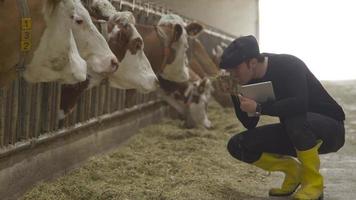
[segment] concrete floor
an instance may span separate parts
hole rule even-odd
[[[331,91],[342,106],[346,114],[345,129],[346,127],[346,140],[345,145],[339,152],[322,156],[322,166],[321,172],[325,178],[325,199],[330,200],[351,200],[356,199],[356,105],[354,102],[354,98],[356,98],[356,92],[355,81],[351,84],[344,84],[339,87],[340,89],[336,91],[335,90]]]

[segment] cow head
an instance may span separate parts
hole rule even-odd
[[[34,52],[34,56],[24,74],[25,78],[29,81],[34,82],[57,81],[71,84],[86,80],[87,73],[104,74],[113,73],[118,67],[118,63],[117,59],[110,49],[103,36],[102,37],[92,22],[88,12],[83,6],[79,0],[46,0],[43,11],[46,24],[46,28],[41,39],[39,46]]]
[[[188,81],[189,79],[188,61],[187,57],[186,52],[188,48],[188,37],[194,37],[200,33],[203,29],[201,25],[197,23],[192,23],[186,26],[182,18],[177,15],[173,14],[166,14],[168,15],[163,15],[158,23],[158,31],[162,33],[165,46],[165,49],[171,50],[165,55],[169,58],[169,53],[174,54],[173,58],[171,62],[167,62],[162,68],[160,73],[163,78],[173,81],[180,82]]]
[[[88,73],[90,78],[90,82],[95,82],[95,78],[98,77],[100,81],[102,77],[106,77],[111,74],[115,72],[119,67],[119,63],[116,57],[110,49],[109,45],[105,39],[100,33],[96,27],[93,23],[89,14],[80,1],[81,0],[74,0],[75,6],[75,13],[71,17],[74,23],[73,28],[73,34],[79,50],[81,57],[87,62],[88,68]]]
[[[141,36],[138,32],[135,26],[135,20],[132,14],[127,12],[117,12],[108,19],[108,31],[109,35],[108,42],[110,47],[117,57],[119,59],[120,65],[119,69],[108,78],[111,86],[124,89],[137,89],[141,92],[149,92],[155,90],[159,84],[156,76],[151,67],[151,65],[146,56],[143,50],[144,46],[143,40]]]
[[[65,0],[61,1],[47,0],[44,5],[43,11],[46,27],[42,36],[38,47],[35,51],[32,59],[26,68],[24,76],[27,81],[34,82],[42,82],[57,81],[71,84],[86,80],[87,68],[86,63],[79,54],[72,31],[73,21],[70,17],[75,14],[75,6],[73,0]]]
[[[194,83],[194,84],[191,90],[190,90],[188,106],[187,110],[186,123],[187,128],[191,128],[199,126],[203,126],[206,128],[212,128],[212,124],[208,118],[207,111],[208,102],[210,98],[213,88],[211,83],[209,79],[205,78],[199,82]]]

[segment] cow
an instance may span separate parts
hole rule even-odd
[[[157,89],[158,85],[158,81],[156,76],[152,69],[150,64],[143,50],[144,46],[142,37],[137,31],[135,24],[135,19],[131,12],[117,12],[108,0],[96,0],[91,6],[94,11],[97,11],[92,16],[98,19],[107,19],[108,43],[110,48],[118,58],[120,67],[114,73],[110,74],[106,77],[111,87],[123,89],[136,89],[143,93],[151,92]],[[89,80],[95,79],[95,81],[84,82],[73,85],[62,85],[60,112],[59,118],[62,119],[73,110],[76,103],[82,93],[87,89],[99,84],[105,78],[99,74],[92,74],[89,78]]]
[[[187,56],[187,50],[189,46],[188,38],[197,36],[203,29],[201,25],[194,22],[187,25],[183,22],[182,18],[174,14],[168,14],[162,16],[157,25],[158,26],[137,25],[138,31],[142,34],[145,45],[145,52],[153,68],[159,79],[160,85],[160,96],[169,104],[185,119],[187,127],[191,128],[202,125],[207,128],[212,128],[211,122],[207,119],[206,108],[207,102],[209,98],[211,89],[209,80],[201,80],[195,72],[189,68]],[[195,98],[195,102],[190,100]]]
[[[201,78],[212,78],[212,84],[213,88],[212,95],[219,104],[224,107],[231,107],[233,106],[230,95],[224,93],[220,90],[215,78],[220,75],[220,71],[218,66],[220,57],[218,57],[222,55],[222,48],[224,47],[224,43],[222,43],[215,48],[215,49],[219,50],[211,57],[207,51],[198,38],[189,39],[189,44],[188,55],[190,66],[197,75]]]
[[[44,5],[43,13],[46,24],[46,28],[42,36],[38,47],[34,52],[33,58],[27,66],[23,77],[30,82],[42,82],[57,81],[62,83],[71,84],[86,80],[87,75],[96,74],[106,75],[115,72],[118,68],[119,63],[116,57],[111,51],[103,36],[98,31],[92,22],[88,12],[79,0],[63,0],[59,1],[47,0]]]

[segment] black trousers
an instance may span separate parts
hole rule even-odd
[[[319,154],[324,154],[337,151],[344,145],[345,139],[345,131],[343,122],[341,122],[329,117],[315,113],[306,113],[305,115],[301,115],[280,120],[281,123],[266,125],[254,128],[237,134],[230,139],[227,146],[229,153],[235,158],[248,163],[252,163],[258,160],[263,152],[285,155],[296,156],[296,149],[302,151],[307,150],[315,146],[317,140],[322,140],[323,143],[319,150]]]

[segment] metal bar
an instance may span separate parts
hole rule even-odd
[[[56,95],[55,111],[54,111],[55,113],[54,118],[55,116],[54,120],[55,118],[55,122],[54,126],[56,131],[59,127],[59,119],[58,117],[60,108],[61,96],[61,84],[57,83],[56,86],[56,93],[57,97]]]
[[[79,99],[79,101],[77,107],[77,121],[75,122],[83,122],[84,120],[84,112],[83,114],[84,106],[84,99],[82,95]]]
[[[24,103],[24,116],[23,131],[24,129],[23,135],[24,139],[29,139],[30,137],[30,132],[31,130],[30,125],[31,125],[30,121],[31,115],[31,110],[33,87],[31,83],[27,83],[26,86],[26,100]]]
[[[6,117],[5,119],[6,113],[6,88],[0,88],[0,148],[4,146],[4,136],[6,132],[4,131],[6,130],[5,128],[6,122],[5,124]]]
[[[36,128],[36,120],[38,120],[36,117],[36,111],[37,113],[36,107],[37,93],[37,84],[30,84],[31,92],[29,108],[28,107],[29,111],[28,128],[29,133],[28,131],[29,138],[35,137]]]
[[[109,86],[107,84],[105,90],[106,95],[105,102],[105,114],[110,113],[111,97],[111,91]]]
[[[37,138],[34,138],[21,143],[19,143],[10,148],[8,148],[0,149],[0,159],[7,156],[12,154],[13,153],[32,148],[33,147],[37,145],[43,144],[69,134],[74,131],[80,130],[94,125],[110,119],[120,117],[136,111],[137,111],[157,105],[162,103],[163,102],[159,100],[157,101],[152,101],[145,104],[135,106],[131,108],[126,109],[109,114],[103,115],[97,118],[89,120],[89,121],[81,123],[81,125],[79,126],[73,126],[69,128],[56,131],[56,132],[50,134],[46,134],[42,135]]]
[[[117,111],[121,109],[121,105],[120,104],[122,103],[121,96],[121,90],[117,89],[116,88],[117,93],[116,91],[116,99],[117,103],[116,104],[115,111]]]
[[[12,144],[15,144],[17,140],[17,126],[18,114],[19,104],[18,106],[19,100],[18,102],[19,94],[18,95],[19,87],[19,81],[17,78],[13,83],[11,99],[12,104],[11,115],[11,127],[10,131],[11,136],[10,137],[10,141],[8,141]]]
[[[25,135],[25,117],[26,103],[25,103],[27,99],[26,97],[27,90],[27,86],[25,82],[22,77],[19,77],[17,80],[18,84],[17,93],[18,95],[16,100],[17,102],[17,110],[16,129],[16,135],[15,142],[20,141],[20,140],[25,138],[24,133]]]
[[[99,92],[100,92],[98,87],[96,85],[94,92],[93,90],[94,98],[94,107],[93,105],[94,109],[94,117],[97,117],[99,112],[99,102],[100,104],[99,99]]]
[[[100,90],[99,99],[99,110],[98,114],[100,115],[104,114],[104,110],[105,98],[105,87],[104,85],[100,85],[99,90]]]
[[[87,97],[86,97],[88,102],[87,105],[87,109],[86,107],[87,111],[87,118],[88,120],[92,118],[92,108],[91,110],[92,106],[92,90],[90,89],[91,90],[87,90]]]
[[[37,137],[40,135],[41,131],[41,124],[42,118],[41,120],[42,114],[41,116],[42,103],[43,87],[42,85],[44,84],[36,84],[36,88],[35,105],[35,115],[33,121],[34,125],[35,123],[34,133],[33,137]]]
[[[117,99],[117,90],[113,88],[111,88],[111,95],[112,93],[111,100],[111,107],[110,111],[111,113],[116,111]]]
[[[42,86],[42,99],[41,114],[41,118],[42,124],[40,132],[40,135],[49,131],[49,125],[50,121],[49,116],[49,102],[48,100],[50,92],[49,88],[49,84],[47,83],[43,83]]]

